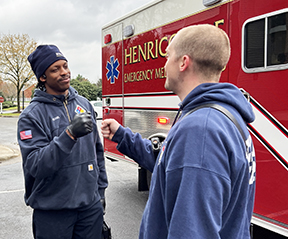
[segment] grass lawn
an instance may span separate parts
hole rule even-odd
[[[17,113],[16,110],[17,112],[17,106],[13,107],[2,109],[2,114],[0,114],[0,117],[17,117],[22,113]],[[16,112],[14,114],[14,112],[12,113],[6,113],[4,112],[10,111],[12,110]],[[20,108],[21,112],[22,110],[22,105]]]

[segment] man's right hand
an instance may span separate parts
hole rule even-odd
[[[90,112],[84,112],[86,113],[76,114],[75,116],[71,123],[67,128],[68,131],[73,138],[76,139],[83,136],[88,134],[92,132],[93,128],[93,125]]]
[[[102,133],[104,138],[106,138],[110,140],[112,139],[115,133],[118,129],[120,126],[120,125],[116,120],[112,119],[107,119],[102,121],[101,132]]]

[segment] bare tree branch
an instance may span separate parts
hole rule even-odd
[[[28,34],[8,34],[6,35],[1,35],[0,40],[0,73],[4,81],[8,81],[15,85],[17,94],[17,102],[18,112],[20,112],[20,96],[21,90],[31,82],[31,84],[35,83],[36,79],[32,71],[29,63],[27,59],[28,55],[32,53],[36,49],[37,45],[36,41],[30,38]]]

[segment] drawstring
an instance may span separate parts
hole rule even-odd
[[[182,114],[182,106],[181,106],[178,111],[173,122],[172,126],[171,126],[172,128],[174,124],[178,121]]]
[[[71,121],[69,113],[67,106],[68,104],[68,99],[67,101],[68,97],[68,93],[65,97],[65,98],[63,102],[66,112],[69,122],[71,123]]]

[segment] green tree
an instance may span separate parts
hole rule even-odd
[[[77,79],[72,79],[70,83],[72,87],[76,89],[78,92],[78,94],[83,96],[89,100],[89,101],[97,99],[97,94],[98,90],[96,84],[89,83],[91,82],[87,80],[81,81],[80,82],[79,78]]]
[[[90,81],[81,75],[79,73],[76,78],[76,80],[80,81],[81,82],[86,81]]]
[[[37,42],[30,38],[28,34],[9,34],[5,35],[1,35],[0,42],[0,72],[3,76],[3,80],[12,82],[15,85],[17,93],[17,109],[20,113],[20,97],[21,91],[24,86],[28,86],[30,82],[31,84],[35,83],[30,81],[36,80],[33,72],[27,59],[28,55],[34,51],[37,46]]]
[[[97,83],[96,82],[97,87],[101,87],[102,89],[102,79],[100,78]]]
[[[79,90],[80,86],[81,82],[79,80],[75,79],[71,79],[70,84],[73,88],[75,88],[78,92],[79,94],[78,88]]]
[[[98,87],[97,90],[97,97],[99,97],[102,101],[102,85]]]

